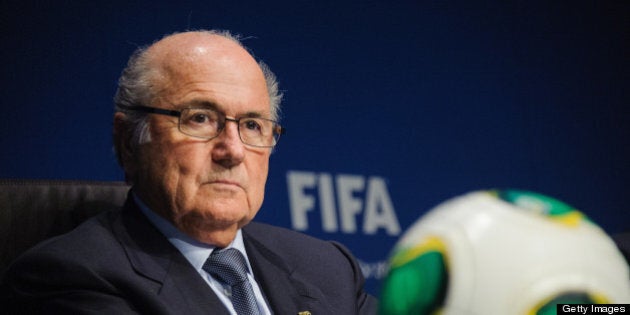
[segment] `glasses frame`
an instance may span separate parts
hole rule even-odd
[[[138,111],[148,113],[170,116],[178,118],[178,130],[184,134],[192,137],[209,140],[213,139],[219,136],[225,128],[225,124],[223,124],[223,128],[220,129],[215,136],[209,137],[196,136],[182,131],[181,122],[182,110],[172,110],[140,105],[132,106],[119,104],[118,107],[124,110]],[[252,117],[234,118],[230,118],[219,112],[226,121],[231,121],[236,123],[239,136],[239,138],[243,144],[254,147],[261,148],[273,148],[279,142],[280,136],[286,133],[286,129],[283,127],[275,120],[257,117],[253,117],[254,118],[262,119],[273,122],[275,126],[271,132],[275,135],[273,145],[265,146],[246,143],[241,136],[240,127],[240,123],[241,119],[251,119]],[[203,109],[201,108],[189,107],[184,109]]]

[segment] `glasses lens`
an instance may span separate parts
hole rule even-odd
[[[274,121],[261,118],[241,118],[239,121],[239,128],[241,140],[246,144],[254,146],[265,147],[269,147],[274,146],[277,141],[275,130],[277,125]]]
[[[199,109],[190,108],[182,110],[179,123],[180,130],[184,133],[193,136],[203,138],[212,138],[218,135],[224,121],[222,121],[220,114],[214,110],[208,109]]]

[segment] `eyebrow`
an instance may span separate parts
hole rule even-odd
[[[225,115],[224,111],[222,110],[220,105],[215,102],[206,100],[193,99],[193,100],[187,102],[180,105],[176,105],[179,111],[184,108],[194,108],[211,109],[219,112]],[[239,115],[237,117],[259,118],[263,118],[266,116],[261,113],[256,111],[249,111]],[[271,115],[266,115],[269,116]]]
[[[220,111],[220,106],[216,103],[211,101],[194,99],[192,100],[175,106],[179,109],[188,108],[202,108],[213,109],[219,111]]]

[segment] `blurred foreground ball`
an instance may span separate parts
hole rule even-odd
[[[447,201],[433,209],[411,226],[397,243],[390,258],[390,269],[381,291],[380,310],[381,315],[406,314],[451,314],[462,315],[555,314],[557,303],[630,303],[630,277],[627,263],[612,241],[603,230],[574,208],[553,198],[530,192],[511,190],[473,192]]]

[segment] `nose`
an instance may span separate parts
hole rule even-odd
[[[212,158],[214,162],[221,165],[226,168],[230,168],[239,164],[243,161],[245,154],[245,148],[239,136],[238,122],[232,119],[226,119],[225,126],[219,135],[213,141],[215,142],[212,153]]]

